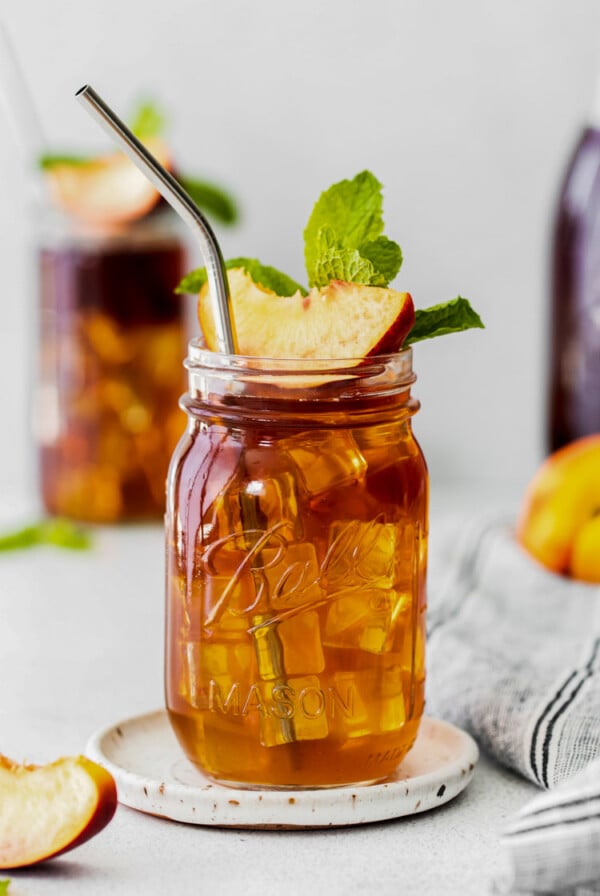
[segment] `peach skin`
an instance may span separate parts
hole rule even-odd
[[[62,758],[44,766],[20,765],[0,755],[0,869],[13,869],[34,864],[56,856],[81,844],[104,828],[114,815],[117,803],[117,793],[113,778],[104,768],[82,756]]]
[[[583,570],[589,567],[589,560],[582,560],[590,554],[590,539],[596,543],[596,555],[600,558],[600,525],[588,528],[600,512],[600,434],[582,438],[562,448],[547,458],[538,470],[526,491],[517,526],[517,539],[528,552],[548,569],[558,573],[584,578]],[[575,549],[581,534],[584,539],[583,543]]]

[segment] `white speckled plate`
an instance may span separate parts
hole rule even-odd
[[[355,825],[410,815],[435,808],[449,801],[464,789],[471,779],[478,756],[477,746],[470,736],[450,724],[427,717],[423,719],[415,745],[399,767],[394,777],[384,783],[313,790],[243,790],[222,786],[208,780],[184,757],[170,726],[166,712],[161,710],[127,720],[95,734],[87,744],[87,756],[107,768],[116,779],[120,803],[141,811],[185,823],[229,827],[270,828],[304,828]]]

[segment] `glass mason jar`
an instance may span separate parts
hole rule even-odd
[[[390,775],[414,743],[424,706],[425,582],[427,536],[428,474],[422,452],[412,433],[411,418],[420,405],[409,393],[413,380],[411,351],[360,361],[278,361],[213,354],[192,341],[188,355],[189,391],[181,400],[190,420],[169,467],[166,516],[167,566],[166,695],[171,723],[188,758],[216,781],[248,787],[310,788],[379,781]]]
[[[166,476],[170,457],[186,423],[177,403],[186,382],[181,364],[188,338],[185,301],[173,291],[186,270],[186,248],[174,214],[156,213],[116,231],[89,231],[53,216],[46,224],[39,248],[38,366],[34,402],[34,429],[37,442],[40,492],[47,512],[80,520],[104,523],[163,518]]]

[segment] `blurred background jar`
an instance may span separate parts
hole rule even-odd
[[[192,319],[190,300],[175,291],[190,266],[186,235],[178,219],[148,181],[123,154],[112,152],[99,156],[45,155],[40,161],[49,202],[39,215],[37,256],[38,282],[37,368],[33,415],[41,498],[47,513],[89,522],[106,523],[163,519],[166,476],[171,455],[185,427],[185,417],[177,405],[186,383],[183,367]],[[179,180],[211,220],[231,225],[237,216],[234,202],[221,187],[176,173]],[[162,136],[163,118],[148,102],[138,108],[131,128],[162,164],[174,170],[170,152]]]
[[[553,451],[580,437],[600,431],[600,89],[586,127],[577,140],[560,189],[555,219],[552,249],[549,390],[547,449]]]
[[[183,365],[188,337],[185,300],[173,291],[187,270],[186,246],[174,215],[163,210],[121,229],[96,233],[51,214],[47,222],[38,248],[39,304],[38,333],[38,368],[34,407],[34,430],[37,443],[40,493],[47,513],[95,522],[159,519],[164,513],[165,479],[170,457],[186,422],[177,404],[185,383]]]

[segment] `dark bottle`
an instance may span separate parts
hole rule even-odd
[[[571,158],[561,190],[555,224],[552,259],[548,436],[548,449],[553,451],[578,438],[600,431],[600,128],[589,126],[584,131]]]

